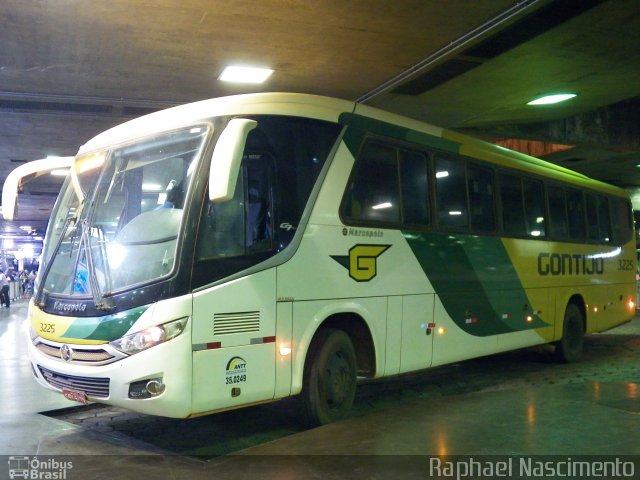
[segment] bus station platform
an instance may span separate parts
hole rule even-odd
[[[170,478],[175,479],[233,478],[288,479],[397,478],[454,478],[446,470],[433,469],[433,459],[475,458],[478,463],[526,457],[571,463],[583,458],[623,463],[619,478],[625,478],[633,466],[635,479],[640,473],[640,317],[611,331],[586,337],[584,360],[574,364],[554,364],[548,348],[529,349],[464,362],[419,373],[360,383],[352,416],[344,421],[308,430],[297,423],[295,399],[193,419],[180,420],[151,417],[99,405],[81,406],[43,389],[33,380],[26,352],[27,332],[26,318],[27,300],[20,300],[0,310],[0,479],[16,477],[31,468],[31,478],[104,479]],[[555,477],[584,478],[558,473]]]

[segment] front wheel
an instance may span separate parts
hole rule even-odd
[[[584,321],[582,312],[575,304],[571,303],[567,307],[564,318],[562,338],[555,345],[555,355],[557,360],[564,363],[576,362],[582,354],[584,342]]]
[[[356,387],[356,357],[353,345],[348,335],[340,330],[329,329],[319,332],[309,351],[304,374],[302,397],[306,423],[310,426],[322,425],[344,418],[348,415],[354,400]]]

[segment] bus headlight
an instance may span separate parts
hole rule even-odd
[[[29,336],[33,344],[34,343],[35,345],[35,342],[38,337],[38,335],[31,325],[28,326]]]
[[[110,342],[111,346],[126,354],[131,355],[172,339],[176,337],[182,333],[188,321],[188,316],[180,319],[160,325],[153,326],[139,332],[124,336],[117,340]]]

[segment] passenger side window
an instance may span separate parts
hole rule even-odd
[[[617,245],[621,245],[629,241],[631,238],[633,230],[632,223],[632,216],[630,206],[628,202],[622,199],[612,198],[610,201],[611,208],[612,232],[612,242]]]
[[[400,175],[402,195],[402,209],[403,225],[410,225],[421,226],[428,225],[430,221],[429,196],[429,177],[427,157],[424,153],[410,151],[400,150]]]
[[[543,182],[533,179],[523,178],[523,187],[525,210],[526,231],[529,236],[538,238],[542,238],[546,237],[545,218],[545,209],[544,186]]]
[[[522,183],[520,177],[513,175],[503,173],[499,175],[500,183],[500,194],[502,209],[502,214],[503,230],[506,235],[525,235],[526,231],[523,201]]]
[[[611,235],[609,202],[607,198],[603,196],[598,196],[598,222],[599,240],[604,243],[611,243]]]
[[[466,229],[469,227],[466,189],[465,168],[465,162],[460,159],[456,160],[437,155],[435,163],[436,191],[437,198],[438,218],[440,226],[447,228]]]
[[[585,240],[585,221],[583,199],[582,192],[578,190],[568,189],[566,193],[567,208],[569,228],[569,236],[571,240],[577,241],[581,242]]]
[[[550,219],[550,230],[551,236],[557,239],[567,239],[569,235],[569,228],[567,218],[566,202],[564,189],[557,187],[551,186],[547,188]]]
[[[495,231],[496,227],[494,203],[494,194],[493,175],[492,170],[475,165],[470,165],[468,175],[468,190],[470,206],[471,226],[474,231],[480,231],[491,232]]]
[[[608,203],[605,196],[593,194],[586,194],[585,199],[587,226],[587,240],[600,243],[609,243],[611,238],[610,232]]]
[[[345,203],[344,215],[353,220],[377,223],[385,223],[400,224],[400,203],[398,169],[395,148],[370,141],[364,148],[358,159],[356,168]]]
[[[600,238],[599,231],[598,216],[597,199],[596,195],[591,194],[587,194],[585,197],[586,217],[587,221],[587,239],[591,241],[597,242]]]

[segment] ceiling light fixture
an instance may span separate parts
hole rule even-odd
[[[527,105],[535,106],[538,105],[547,105],[554,104],[568,100],[573,98],[577,96],[577,94],[571,93],[561,93],[557,94],[546,95],[535,99],[527,103]]]
[[[261,68],[241,66],[227,66],[223,71],[219,77],[219,80],[227,82],[259,84],[265,82],[268,77],[272,74],[274,70],[266,68]]]

